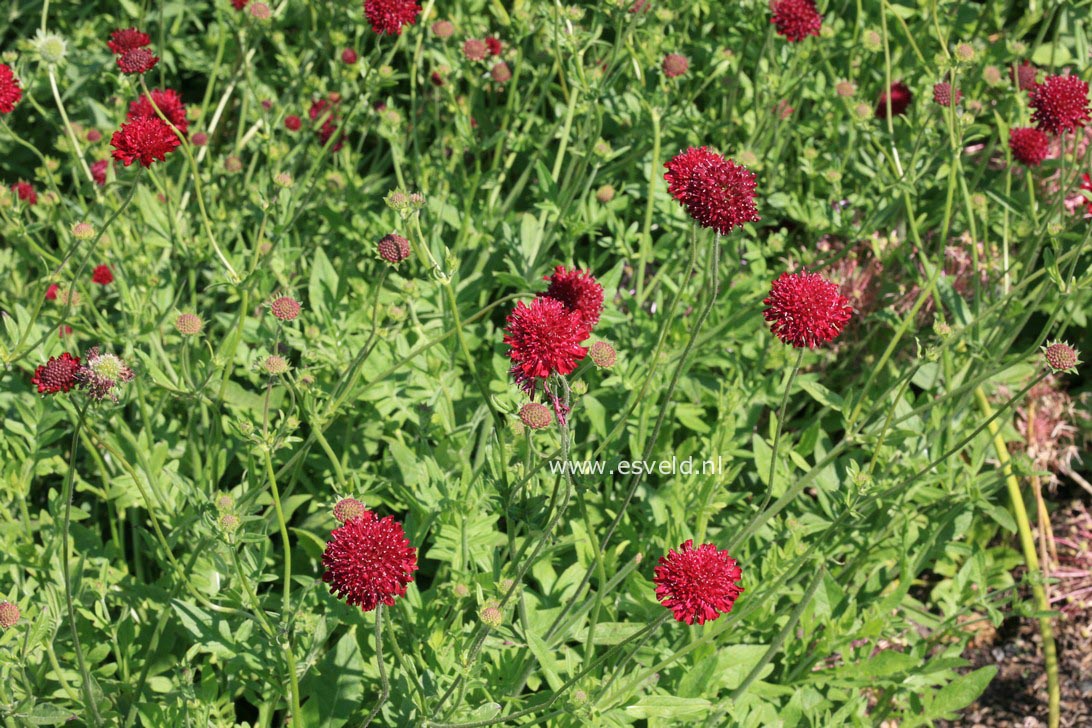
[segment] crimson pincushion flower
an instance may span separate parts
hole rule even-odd
[[[1089,86],[1078,77],[1070,75],[1049,76],[1029,93],[1029,105],[1034,111],[1031,118],[1036,127],[1043,131],[1056,134],[1082,127],[1089,119]]]
[[[791,42],[798,42],[810,35],[818,37],[820,33],[822,21],[822,16],[817,10],[812,0],[778,0],[771,5],[772,14],[771,21],[775,25],[777,33]]]
[[[126,29],[119,29],[112,32],[110,38],[107,42],[109,48],[115,55],[120,55],[127,51],[147,46],[151,44],[151,37],[147,34],[140,31],[136,28],[128,28]]]
[[[120,130],[114,133],[110,142],[114,148],[113,157],[127,166],[138,160],[145,167],[149,167],[153,161],[163,161],[166,155],[178,147],[180,143],[176,135],[167,124],[157,117],[136,117],[121,126]]]
[[[659,558],[658,565],[654,570],[655,593],[658,600],[666,607],[671,609],[676,620],[690,624],[696,622],[701,625],[731,611],[736,600],[744,590],[739,584],[742,574],[736,560],[726,552],[709,543],[702,544],[695,548],[692,539],[688,539],[676,550],[669,550],[667,555]]]
[[[544,296],[555,299],[563,303],[568,311],[578,313],[590,331],[599,321],[603,305],[604,294],[602,286],[589,271],[575,269],[569,270],[565,266],[557,265],[552,274],[543,277],[550,284]]]
[[[943,107],[949,107],[952,102],[952,92],[951,85],[947,82],[939,82],[933,86],[933,94],[934,102]],[[956,105],[962,100],[962,92],[958,88],[954,93],[954,99]]]
[[[145,73],[151,70],[158,63],[159,58],[146,48],[136,48],[125,51],[116,58],[118,68],[125,74],[130,75],[137,75]]]
[[[887,119],[887,101],[890,94],[891,115],[896,116],[904,114],[912,101],[912,93],[907,85],[901,81],[896,81],[891,84],[889,91],[880,93],[875,110],[876,118]]]
[[[59,357],[50,357],[46,364],[39,365],[31,379],[31,383],[35,385],[39,394],[53,394],[70,391],[77,383],[76,375],[80,368],[80,357],[65,352]]]
[[[37,192],[32,184],[23,180],[19,180],[11,185],[11,190],[16,193],[18,199],[30,206],[36,205],[38,198]]]
[[[114,279],[111,269],[108,265],[103,264],[95,267],[92,273],[92,281],[97,284],[104,285],[110,284]]]
[[[327,144],[331,137],[338,131],[337,122],[337,101],[322,98],[314,101],[309,110],[309,117],[313,122],[322,121],[316,132],[323,146]],[[338,152],[343,146],[343,134],[331,147],[332,152]]]
[[[503,51],[503,44],[499,39],[493,36],[487,36],[484,41],[491,56],[499,56]]]
[[[16,105],[22,97],[22,90],[18,80],[9,66],[5,64],[0,64],[0,113],[5,114],[11,113]]]
[[[553,374],[567,375],[572,372],[588,351],[579,344],[590,336],[590,330],[580,313],[569,311],[563,302],[553,298],[539,296],[529,306],[520,300],[508,317],[504,343],[510,345],[509,356],[513,362],[511,372],[518,385],[526,392],[533,393],[538,380],[544,380]]]
[[[109,167],[109,160],[97,160],[90,165],[90,169],[95,183],[99,186],[105,186],[107,179],[107,171]]]
[[[185,136],[188,130],[188,120],[186,116],[186,109],[179,95],[174,89],[154,89],[150,91],[151,102],[146,95],[142,95],[138,100],[131,102],[127,118],[130,120],[137,117],[158,117],[152,103],[161,111],[168,121],[172,124]]]
[[[710,228],[723,235],[746,223],[760,220],[755,203],[756,181],[754,174],[745,167],[722,157],[718,153],[708,158],[697,162],[690,171],[681,199],[690,216],[703,227]]]
[[[683,74],[689,69],[689,62],[686,57],[676,53],[669,53],[664,58],[661,65],[664,75],[669,78],[673,78]]]
[[[1010,129],[1009,136],[1009,146],[1014,159],[1027,166],[1037,166],[1046,159],[1049,151],[1049,139],[1046,133],[1033,127],[1018,127]]]
[[[379,34],[400,35],[404,26],[414,24],[422,8],[413,0],[364,0],[363,7],[365,15],[372,27],[373,31]]]
[[[1038,69],[1025,59],[1020,65],[1014,65],[1010,70],[1010,76],[1020,90],[1029,91],[1033,90],[1037,86],[1036,77]]]
[[[692,147],[678,154],[664,165],[668,171],[663,175],[668,184],[668,192],[677,200],[683,203],[687,185],[694,170],[699,163],[721,157],[717,153],[704,146],[696,148]]]
[[[322,579],[328,584],[331,593],[351,606],[360,606],[363,611],[373,611],[380,603],[392,607],[395,596],[404,596],[407,584],[414,580],[413,572],[418,569],[416,549],[410,545],[401,525],[390,516],[379,519],[372,511],[365,509],[360,516],[347,519],[343,525],[333,530],[322,556],[322,562],[325,569]]]
[[[763,316],[770,324],[772,332],[785,343],[797,348],[815,348],[822,343],[831,341],[839,335],[852,315],[852,308],[848,300],[840,294],[838,286],[817,274],[804,271],[800,273],[783,273],[774,282],[768,297],[763,302],[767,307]]]

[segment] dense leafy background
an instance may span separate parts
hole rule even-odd
[[[382,650],[391,688],[379,724],[489,721],[559,725],[767,725],[920,724],[955,716],[985,689],[994,668],[971,669],[964,651],[983,626],[1031,612],[1016,528],[976,389],[990,397],[1022,483],[1034,473],[1012,411],[1040,369],[1039,345],[1060,337],[1088,350],[1088,224],[1061,204],[1087,160],[1053,158],[1031,174],[1006,162],[1007,127],[1028,125],[1027,97],[1012,86],[1007,68],[1021,60],[1086,76],[1088,3],[822,3],[824,34],[793,45],[772,33],[766,2],[652,2],[649,13],[627,13],[628,3],[426,2],[427,16],[397,39],[374,35],[356,2],[275,2],[268,22],[235,10],[227,0],[159,3],[13,0],[0,20],[0,47],[28,94],[0,128],[3,182],[34,181],[38,205],[0,204],[2,337],[0,595],[21,605],[23,621],[0,636],[0,713],[9,725],[93,722],[66,612],[61,544],[64,476],[75,472],[70,555],[77,630],[97,712],[106,725],[280,725],[288,714],[286,648],[296,659],[303,725],[358,725],[380,698],[374,616],[337,602],[318,579],[334,502],[349,494],[403,522],[422,564],[408,595],[385,613]],[[613,370],[579,369],[571,433],[572,459],[724,458],[722,475],[558,478],[546,467],[563,445],[557,427],[528,437],[512,425],[524,397],[510,380],[502,327],[514,300],[534,294],[557,263],[593,270],[608,292],[597,334],[620,353]],[[52,72],[85,160],[107,159],[110,138],[141,88],[118,73],[104,39],[116,27],[141,26],[162,58],[147,84],[179,90],[208,146],[193,148],[201,187],[181,150],[146,171],[117,167],[103,189],[87,181],[31,38],[42,25],[67,39],[67,59]],[[770,335],[760,312],[772,279],[803,264],[848,286],[860,310],[835,347],[805,354],[789,400],[772,483],[769,479],[777,412],[797,354]],[[747,164],[758,174],[760,222],[721,240],[722,256],[666,193],[661,164],[682,149],[704,143]],[[664,620],[650,580],[656,558],[690,537],[730,549],[743,566],[745,592],[731,614],[699,628]],[[138,373],[118,404],[93,407],[75,441],[78,399],[37,397],[28,374],[49,356],[98,344],[125,357]],[[452,285],[457,319],[441,276],[413,258],[393,271],[375,255],[375,241],[393,230],[428,246]],[[514,77],[502,86],[460,52],[464,39],[498,36]],[[307,116],[312,100],[337,93],[344,148],[323,147]],[[877,93],[902,78],[916,95],[908,114],[889,122],[873,117]],[[286,554],[270,492],[276,479],[289,529],[292,601],[284,612],[281,580]],[[383,201],[392,189],[421,192],[425,208],[403,217]],[[303,302],[301,318],[281,325],[266,305],[279,292]],[[948,73],[965,100],[946,111],[930,95]],[[180,311],[205,319],[201,338],[181,338],[172,325]],[[487,632],[477,614],[489,600],[504,601],[504,624]],[[666,80],[659,65],[668,51],[690,58],[686,75]],[[271,379],[257,364],[276,351],[290,359],[290,375]],[[79,306],[42,301],[52,281],[80,292]],[[233,535],[218,526],[226,493],[242,526]],[[115,272],[111,286],[91,284],[90,268],[105,263]],[[457,33],[445,41],[428,29],[438,17],[453,20]],[[70,229],[89,221],[103,236],[80,244]],[[683,352],[706,304],[713,305],[688,358]],[[252,589],[274,634],[252,613]],[[214,240],[240,277],[235,281],[213,249]],[[1088,385],[1083,376],[1058,381],[1075,392]],[[305,119],[299,133],[284,129],[290,113]],[[357,48],[359,63],[343,64],[342,48]]]

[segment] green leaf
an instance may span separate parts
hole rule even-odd
[[[944,717],[954,717],[955,712],[964,708],[976,700],[984,691],[997,673],[997,667],[993,665],[988,665],[967,674],[958,677],[935,694],[928,709],[926,718],[933,719]]]
[[[26,723],[33,725],[59,725],[64,724],[78,717],[72,711],[66,710],[55,704],[45,702],[36,704],[31,712],[24,719]]]
[[[311,263],[312,263],[311,274],[308,287],[309,305],[317,312],[323,315],[327,315],[333,310],[336,303],[339,280],[338,274],[321,247],[315,247]]]
[[[625,707],[625,712],[630,716],[637,719],[662,718],[669,718],[675,721],[687,718],[691,719],[703,717],[709,710],[712,705],[709,700],[698,698],[687,698],[665,695],[643,697],[636,704]]]
[[[819,403],[841,413],[844,402],[842,397],[815,381],[807,378],[798,379],[800,388],[809,394]]]

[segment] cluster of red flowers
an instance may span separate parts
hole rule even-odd
[[[40,394],[51,394],[66,393],[75,388],[83,390],[91,399],[99,401],[108,398],[116,402],[117,398],[115,390],[119,384],[129,381],[134,377],[133,371],[117,355],[100,353],[98,347],[90,347],[86,353],[86,362],[81,363],[81,357],[65,352],[58,357],[50,357],[46,363],[37,367],[30,380]]]
[[[603,305],[603,288],[590,272],[557,266],[552,274],[544,278],[550,284],[546,292],[538,296],[528,305],[521,301],[508,316],[504,343],[510,346],[509,356],[513,363],[511,373],[521,389],[533,396],[540,381],[544,382],[552,375],[569,375],[588,352],[582,344],[591,334],[600,317]],[[564,412],[560,410],[555,396],[555,405],[560,420],[564,422]]]
[[[894,81],[886,92],[881,92],[876,102],[875,113],[877,118],[886,119],[888,115],[888,103],[890,100],[890,112],[892,116],[898,116],[904,114],[912,102],[913,94],[907,85],[902,81]]]
[[[151,43],[151,37],[135,28],[115,30],[107,43],[108,47],[115,55],[118,68],[127,75],[142,74],[150,70],[158,63],[159,59],[147,48]]]
[[[1089,120],[1089,85],[1078,77],[1070,75],[1048,75],[1041,84],[1036,81],[1037,68],[1025,61],[1009,70],[1011,77],[1020,90],[1027,91],[1029,98],[1029,106],[1033,111],[1031,118],[1034,127],[1014,127],[1009,130],[1008,145],[1014,160],[1028,167],[1039,166],[1050,154],[1051,135],[1063,135],[1086,125]]]
[[[665,163],[669,193],[685,207],[690,216],[702,226],[724,234],[747,223],[760,220],[755,204],[756,182],[754,174],[744,167],[703,146],[698,148],[689,148]]]
[[[316,99],[311,105],[308,114],[310,119],[315,125],[316,132],[322,145],[325,146],[334,135],[338,133],[338,106],[340,102],[340,94],[332,93],[325,98]],[[286,121],[286,127],[293,131],[299,128],[298,117],[289,117]],[[344,141],[344,134],[340,134],[331,147],[331,151],[336,152],[342,148]],[[289,124],[290,119],[295,119],[294,124]]]

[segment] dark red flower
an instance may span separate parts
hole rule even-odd
[[[245,9],[250,0],[231,0],[231,3],[234,9],[238,11]]]
[[[673,78],[684,74],[689,69],[689,62],[687,58],[679,54],[671,53],[665,56],[662,62],[662,69],[665,76],[669,78]]]
[[[131,102],[127,119],[131,120],[137,117],[151,117],[158,118],[152,102],[175,127],[185,136],[188,130],[188,122],[185,106],[176,90],[168,89],[155,89],[150,91],[151,102],[145,94],[135,101]]]
[[[96,143],[102,139],[102,133],[97,129],[91,129],[87,131],[86,136],[87,141],[91,143]]]
[[[120,55],[129,50],[140,48],[150,45],[151,41],[151,37],[135,28],[129,28],[125,29],[119,29],[112,32],[110,38],[107,42],[109,48],[115,55]]]
[[[1036,127],[1043,131],[1056,134],[1082,127],[1089,119],[1089,85],[1076,76],[1068,75],[1049,76],[1029,93],[1029,105],[1034,111],[1031,118]]]
[[[309,118],[314,122],[320,122],[316,132],[320,139],[321,144],[325,146],[328,142],[338,131],[337,121],[338,123],[337,107],[338,101],[322,98],[313,102],[309,110]],[[342,148],[344,135],[340,135],[331,147],[331,151],[336,152]]]
[[[684,191],[682,201],[691,217],[702,226],[714,230],[723,235],[746,223],[760,220],[755,203],[756,180],[754,174],[745,167],[715,154],[712,158],[697,162],[691,171]]]
[[[59,289],[59,285],[55,283],[48,285],[46,292],[44,296],[45,300],[53,301],[57,299]]]
[[[20,180],[10,186],[11,190],[16,193],[18,199],[30,206],[34,206],[37,202],[38,198],[36,190],[32,184],[23,180]]]
[[[1045,132],[1032,127],[1017,127],[1009,130],[1009,146],[1014,159],[1027,166],[1037,166],[1047,157],[1049,150],[1049,138]]]
[[[11,113],[15,105],[19,102],[22,97],[22,90],[18,80],[9,66],[5,64],[0,64],[0,114],[6,114]]]
[[[912,93],[907,85],[901,81],[896,81],[891,84],[889,91],[890,95],[891,115],[896,116],[904,114],[908,108],[912,100]],[[887,119],[887,110],[888,92],[881,92],[877,101],[875,112],[876,118]]]
[[[379,34],[400,35],[404,26],[414,24],[422,8],[413,0],[364,0],[363,6],[365,15],[372,27],[373,31]]]
[[[363,611],[373,611],[380,603],[392,607],[395,596],[404,596],[407,584],[414,580],[413,572],[418,569],[416,549],[410,545],[401,525],[390,516],[378,519],[374,513],[365,509],[361,516],[350,518],[341,526],[333,530],[322,557],[322,563],[326,570],[322,577],[335,597],[344,599],[349,606],[360,606]]]
[[[488,52],[488,48],[484,41],[472,38],[464,42],[463,49],[464,56],[469,60],[474,61],[479,61],[484,59]]]
[[[1010,77],[1021,91],[1032,91],[1037,85],[1036,77],[1038,69],[1025,59],[1020,65],[1015,65],[1010,68]]]
[[[939,82],[933,86],[933,94],[934,102],[944,107],[950,106],[952,102],[952,90],[950,84],[946,82]],[[962,92],[958,88],[955,92],[955,104],[959,104],[962,98]]]
[[[145,167],[149,167],[153,161],[163,161],[166,155],[178,147],[180,143],[178,138],[168,125],[159,118],[138,117],[127,122],[112,136],[111,144],[114,148],[113,157],[127,166],[138,160]]]
[[[65,352],[59,357],[50,357],[47,363],[38,367],[31,379],[31,383],[35,385],[40,394],[55,394],[69,391],[77,384],[76,375],[80,368],[80,358]]]
[[[804,271],[800,273],[783,273],[774,282],[768,297],[762,302],[768,307],[764,313],[773,333],[785,343],[798,348],[815,348],[822,343],[831,341],[839,336],[852,314],[852,308],[848,300],[840,294],[838,286],[817,274]]]
[[[671,609],[676,620],[688,624],[696,622],[700,625],[716,619],[722,614],[730,613],[736,600],[744,590],[739,584],[742,574],[737,562],[728,553],[709,543],[694,547],[692,539],[688,539],[676,550],[670,550],[666,556],[660,557],[654,571],[655,594],[664,607]]]
[[[720,158],[720,155],[704,146],[697,148],[690,147],[685,151],[678,154],[664,165],[668,171],[663,175],[668,184],[668,191],[677,201],[684,202],[686,188],[694,169],[699,163],[713,159]]]
[[[405,238],[395,233],[390,233],[381,238],[377,244],[377,249],[380,257],[389,263],[393,264],[397,264],[410,257],[411,251],[411,246],[409,241]]]
[[[117,57],[117,64],[119,69],[126,74],[142,74],[151,70],[160,59],[150,51],[145,48],[135,48],[124,52]]]
[[[572,372],[588,351],[579,345],[590,336],[590,330],[578,312],[570,312],[562,301],[540,295],[529,306],[520,300],[508,317],[504,343],[510,345],[509,356],[513,362],[510,372],[523,391],[533,393],[539,380],[544,380],[552,374],[566,375]]]
[[[771,7],[772,13],[771,22],[775,24],[776,32],[791,42],[798,42],[810,35],[818,37],[820,33],[822,21],[822,16],[817,10],[812,0],[776,0]]]
[[[287,115],[284,121],[284,127],[290,131],[297,131],[301,128],[302,122],[299,116],[295,115]]]
[[[94,268],[92,275],[92,282],[102,285],[107,285],[113,282],[114,278],[110,268],[108,265],[103,264]]]
[[[499,39],[493,36],[487,36],[484,41],[490,55],[497,56],[503,52],[503,44]]]
[[[589,271],[574,269],[570,270],[558,264],[552,274],[543,277],[550,284],[544,296],[555,299],[563,303],[568,311],[578,313],[589,330],[595,327],[599,320],[603,306],[604,294],[603,287]]]
[[[341,52],[341,61],[347,65],[354,65],[358,60],[358,55],[354,49],[346,48]]]
[[[109,167],[109,160],[97,160],[90,165],[91,174],[95,182],[98,186],[105,186],[107,179],[107,171]]]

